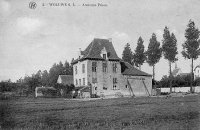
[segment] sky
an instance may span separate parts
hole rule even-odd
[[[200,0],[116,0],[35,0],[0,0],[0,81],[10,79],[14,81],[26,75],[30,75],[37,72],[39,70],[48,70],[55,63],[68,61],[70,63],[72,58],[77,58],[79,49],[80,47],[83,51],[94,38],[111,38],[116,51],[119,57],[122,57],[122,52],[126,43],[129,43],[133,52],[137,44],[137,41],[140,36],[143,37],[145,49],[147,49],[152,33],[156,33],[158,41],[162,43],[162,38],[164,27],[168,25],[170,32],[174,33],[177,39],[178,49],[179,54],[177,56],[178,60],[176,65],[185,73],[190,72],[191,61],[183,58],[181,54],[183,44],[185,40],[184,33],[189,20],[192,19],[198,28],[200,27],[200,19],[199,15],[200,9]],[[164,75],[168,75],[169,66],[168,61],[162,58],[155,66],[156,75],[156,79],[160,80]],[[142,70],[148,73],[152,74],[152,68],[146,63],[142,66]],[[70,6],[50,6],[51,3],[64,3],[72,5]],[[29,3],[33,1],[37,4],[35,9],[29,8]],[[195,66],[200,64],[200,57],[194,63]],[[83,6],[83,4],[96,4],[97,6]],[[98,6],[99,3],[108,6]],[[174,64],[171,66],[174,68]]]

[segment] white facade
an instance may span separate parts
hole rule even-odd
[[[75,87],[82,86],[87,86],[88,84],[88,60],[85,60],[81,62],[76,63],[78,64],[73,65],[73,69],[74,83]]]
[[[195,79],[199,77],[200,77],[200,66],[197,66],[194,70],[194,79]]]

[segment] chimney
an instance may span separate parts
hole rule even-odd
[[[108,38],[109,42],[112,42],[112,38]]]
[[[79,48],[78,54],[79,60],[81,57],[81,48]]]

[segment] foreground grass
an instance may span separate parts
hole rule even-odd
[[[139,129],[143,130],[156,129],[168,130],[175,129],[192,129],[196,130],[200,129],[200,109],[199,105],[200,101],[200,95],[195,96],[177,97],[160,98],[162,97],[140,98],[131,98],[109,99],[100,100],[84,101],[75,101],[56,98],[23,98],[15,99],[8,101],[2,101],[0,104],[0,122],[1,128],[6,129],[47,129],[92,129]]]

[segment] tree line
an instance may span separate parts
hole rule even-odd
[[[163,32],[162,46],[161,44],[157,39],[156,34],[152,32],[152,35],[149,41],[148,48],[149,49],[145,50],[142,37],[140,36],[137,42],[137,46],[134,52],[134,54],[131,50],[130,45],[128,42],[125,46],[122,55],[122,59],[130,64],[140,68],[142,64],[146,61],[153,69],[153,80],[155,80],[155,65],[158,63],[162,56],[169,62],[169,80],[170,92],[172,92],[172,77],[173,79],[171,67],[172,63],[173,63],[178,60],[177,55],[178,54],[177,47],[177,40],[175,34],[170,32],[168,27],[166,25]],[[183,49],[181,53],[184,58],[186,59],[190,59],[191,61],[191,66],[190,85],[190,90],[192,93],[193,77],[194,77],[193,70],[193,62],[199,57],[200,53],[200,41],[199,37],[200,33],[199,29],[196,27],[194,21],[190,20],[185,30],[185,39],[186,39],[184,43],[182,43],[182,49]]]
[[[14,82],[13,84],[10,80],[7,82],[0,82],[0,92],[9,91],[13,91],[17,92],[21,95],[20,93],[26,94],[24,95],[33,94],[34,92],[36,87],[46,86],[47,87],[52,87],[52,86],[56,88],[62,88],[65,86],[57,84],[57,80],[59,75],[73,75],[73,69],[71,63],[70,63],[67,61],[66,60],[64,64],[60,61],[58,64],[56,63],[55,62],[49,70],[50,71],[44,70],[45,71],[38,70],[37,73],[35,73],[30,76],[27,75],[23,78],[18,79],[15,84]]]

